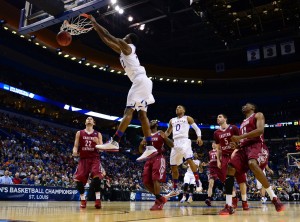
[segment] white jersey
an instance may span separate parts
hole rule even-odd
[[[120,60],[121,64],[130,80],[133,82],[133,81],[137,75],[146,74],[145,68],[142,66],[141,66],[138,58],[135,52],[136,52],[136,47],[132,44],[127,44],[131,47],[132,51],[130,55],[124,55],[122,51],[120,55]]]
[[[199,168],[200,167],[198,167],[200,163],[200,161],[196,159],[197,160],[193,160],[193,162],[196,164],[197,168],[197,172]],[[187,172],[185,173],[192,173],[193,175],[193,171],[191,169],[189,163],[188,165]]]
[[[180,118],[176,117],[171,119],[171,121],[173,132],[173,139],[184,138],[188,138],[189,131],[190,125],[188,122],[187,117],[188,116],[184,116]]]

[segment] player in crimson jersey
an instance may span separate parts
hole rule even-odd
[[[80,208],[86,208],[86,204],[87,202],[85,198],[84,191],[84,187],[89,177],[89,176],[93,178],[93,182],[96,196],[95,204],[95,208],[99,209],[101,208],[100,193],[100,188],[101,184],[100,180],[103,176],[101,170],[101,166],[100,162],[99,153],[95,146],[102,143],[102,134],[93,129],[95,122],[92,117],[88,117],[85,122],[86,128],[83,130],[77,131],[74,144],[73,151],[73,156],[79,156],[80,158],[79,163],[76,170],[74,174],[74,179],[76,182],[76,187],[80,194],[81,203]]]
[[[205,200],[205,203],[209,206],[211,206],[211,201],[213,189],[214,183],[218,178],[219,171],[220,171],[217,165],[217,153],[216,144],[214,141],[212,144],[212,149],[213,150],[209,151],[209,164],[208,162],[209,174],[208,178],[209,180],[208,195],[208,199]]]
[[[220,211],[219,214],[224,215],[233,214],[234,210],[232,206],[232,193],[234,181],[234,176],[237,171],[239,174],[246,173],[250,169],[266,190],[269,195],[272,202],[275,206],[277,212],[284,211],[284,206],[277,197],[271,187],[266,177],[263,172],[263,170],[266,166],[268,162],[269,153],[268,149],[265,144],[263,135],[264,133],[265,119],[263,113],[259,112],[256,113],[256,107],[253,103],[248,103],[242,107],[242,111],[246,118],[242,123],[240,127],[240,135],[231,137],[231,142],[240,142],[239,149],[234,152],[228,165],[226,181],[225,182],[226,204],[223,210]]]
[[[158,155],[150,159],[145,163],[143,173],[143,182],[148,191],[154,194],[156,198],[154,205],[149,210],[162,210],[164,205],[168,201],[165,197],[160,195],[160,182],[165,182],[166,178],[166,164],[164,154],[163,156],[164,150],[164,143],[169,147],[173,147],[174,145],[172,141],[168,138],[166,136],[163,131],[157,131],[158,125],[158,121],[153,119],[150,123],[151,135],[152,141],[152,145],[157,149]],[[144,148],[147,144],[145,140],[142,140],[139,147],[139,151],[142,153]]]
[[[227,116],[223,114],[219,114],[217,117],[217,123],[219,124],[220,128],[214,132],[214,139],[216,143],[217,155],[217,165],[219,170],[217,171],[218,177],[223,184],[225,182],[227,171],[227,166],[230,160],[232,154],[234,150],[232,146],[231,137],[235,135],[239,135],[239,130],[237,126],[233,125],[227,124]],[[236,172],[235,176],[238,183],[240,187],[241,193],[243,210],[250,210],[247,202],[246,174],[244,173],[240,174]],[[237,209],[238,198],[236,197],[236,193],[235,188],[233,192],[232,206]],[[207,203],[211,202],[209,198],[206,202]]]

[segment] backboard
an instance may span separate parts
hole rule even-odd
[[[63,12],[55,16],[50,14],[46,12],[47,10],[43,10],[41,6],[37,7],[35,4],[31,3],[35,1],[29,0],[25,2],[25,7],[21,11],[20,21],[19,26],[19,33],[22,34],[28,34],[26,33],[34,32],[47,27],[58,23],[62,23],[64,20],[68,20],[81,14],[93,11],[98,9],[109,4],[110,0],[59,0],[64,4],[60,4],[64,7],[60,10]]]

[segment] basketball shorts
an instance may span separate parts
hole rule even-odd
[[[256,178],[256,186],[258,190],[262,189],[262,185]],[[266,175],[265,169],[264,168],[263,173]]]
[[[101,179],[103,178],[101,166],[99,157],[95,157],[97,158],[90,158],[80,159],[76,170],[74,174],[74,180],[82,182],[85,185],[90,176],[91,178],[98,177]]]
[[[174,142],[174,146],[171,150],[170,159],[170,165],[173,166],[178,166],[183,163],[183,158],[188,159],[192,159],[193,157],[193,153],[191,145],[191,140],[186,138],[181,138],[183,139],[175,139]]]
[[[141,74],[141,75],[136,76],[133,81],[132,85],[128,93],[126,106],[127,108],[131,108],[138,111],[142,110],[143,111],[147,111],[147,109],[148,105],[152,104],[156,101],[155,100],[152,94],[153,83],[152,82],[145,74]]]
[[[145,165],[144,166],[143,174],[142,176],[144,185],[145,184],[151,184],[156,180],[160,182],[166,182],[166,164],[164,156],[161,154],[158,155],[146,161]]]
[[[194,184],[195,185],[196,184],[195,179],[195,177],[193,173],[191,172],[186,172],[184,176],[184,183],[190,184]]]
[[[251,159],[255,159],[262,170],[264,170],[267,164],[268,164],[269,152],[268,148],[263,144],[261,143],[255,143],[245,147],[243,147],[235,152],[233,154],[230,161],[230,164],[236,169],[237,173],[242,174],[247,173],[249,169],[248,162]]]
[[[220,169],[217,167],[211,167],[210,166],[209,171],[208,179],[211,180],[211,179],[214,180],[214,181],[218,179],[218,175],[220,175],[220,171],[219,173]]]

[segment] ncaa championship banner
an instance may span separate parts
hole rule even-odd
[[[130,200],[133,201],[155,201],[156,199],[156,198],[153,194],[146,192],[136,191],[138,192],[131,192],[130,195]],[[178,196],[173,197],[169,198],[169,201],[178,201]],[[160,195],[165,195],[163,194],[162,194]]]
[[[77,190],[72,188],[52,187],[37,186],[15,185],[8,185],[0,184],[0,200],[6,200],[29,201],[75,201],[79,200],[79,194]]]

